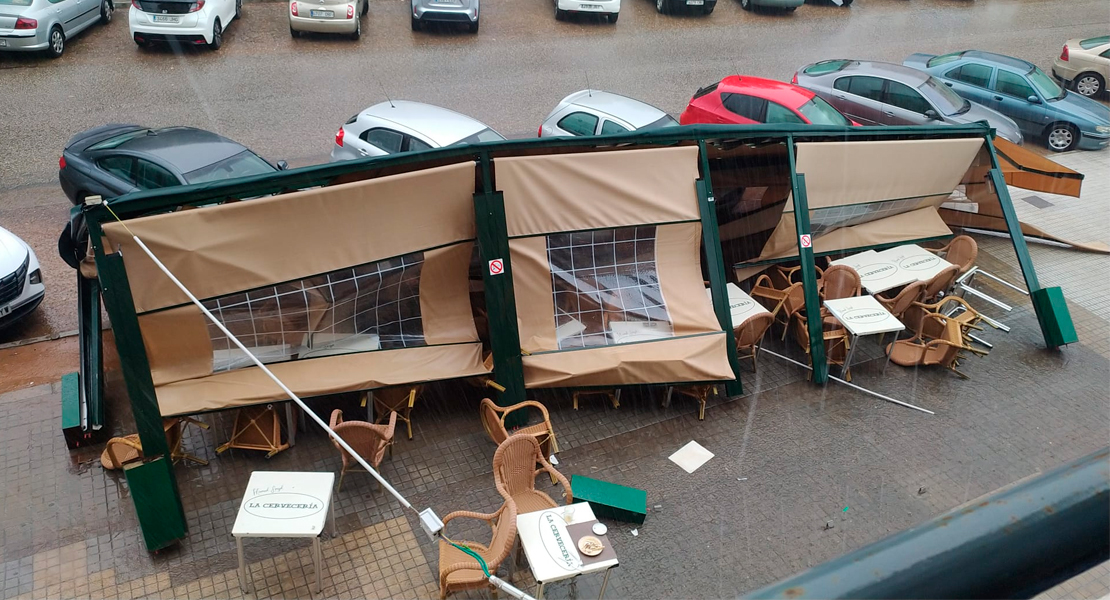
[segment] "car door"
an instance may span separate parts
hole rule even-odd
[[[867,76],[847,76],[838,78],[833,84],[832,99],[826,98],[832,105],[849,118],[864,125],[872,125],[881,124],[882,96],[885,80],[880,78]]]
[[[720,124],[741,124],[764,123],[767,101],[761,98],[738,93],[721,94],[722,104],[727,113],[721,115]]]
[[[988,104],[991,94],[990,83],[994,69],[992,66],[979,63],[965,62],[949,69],[941,75],[942,81],[963,97],[979,104]]]
[[[1023,75],[1000,68],[996,70],[992,88],[994,92],[991,96],[988,105],[1014,120],[1026,136],[1038,136],[1049,120],[1043,100]],[[1029,102],[1030,96],[1037,102]]]
[[[112,191],[111,197],[119,196],[135,189],[134,176],[134,158],[126,155],[101,155],[94,159],[96,168],[95,179],[107,188]]]
[[[581,111],[576,111],[568,114],[560,119],[557,123],[557,127],[570,135],[581,136],[592,136],[596,134],[599,123],[599,118],[593,114]]]
[[[397,153],[401,152],[404,142],[405,134],[383,127],[372,127],[362,132],[358,138],[361,143],[357,143],[356,148],[362,156],[378,156]]]
[[[626,133],[635,129],[611,119],[607,118],[602,120],[598,131],[599,135],[608,135],[613,134]]]
[[[927,111],[935,111],[931,104],[918,92],[909,86],[898,81],[886,80],[883,96],[883,106],[881,122],[886,125],[921,125],[931,121],[926,115]]]
[[[49,0],[49,10],[53,12],[55,17],[62,28],[67,37],[75,34],[80,25],[80,18],[82,15],[82,0]]]
[[[773,101],[767,101],[766,106],[766,110],[764,118],[766,123],[806,124],[807,121],[790,109]]]

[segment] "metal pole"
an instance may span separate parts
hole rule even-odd
[[[512,585],[506,581],[494,575],[490,575],[488,579],[491,585],[498,589],[519,600],[534,600],[532,596]]]

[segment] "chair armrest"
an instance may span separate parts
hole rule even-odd
[[[489,514],[463,510],[451,512],[442,519],[445,529],[447,524],[447,523],[456,518],[470,518],[485,521],[490,524],[499,517],[503,509],[503,506],[494,513]]]
[[[339,424],[343,422],[342,415],[342,411],[339,409],[334,409],[331,414],[329,425],[329,427],[333,429]]]
[[[546,472],[556,479],[563,486],[567,504],[573,503],[573,494],[571,486],[566,477],[561,473],[553,468],[545,459],[540,462],[543,466],[535,471],[533,475],[533,479]]]
[[[447,580],[450,574],[460,570],[471,570],[482,571],[482,566],[476,561],[454,563],[442,568],[439,573],[440,577],[440,585],[441,589],[447,589]]]
[[[394,436],[395,428],[398,414],[394,411],[391,411],[388,422],[381,431],[382,436],[391,441]],[[383,426],[375,426],[377,429]]]
[[[550,419],[548,411],[542,403],[534,401],[524,401],[505,409],[500,418],[503,427],[508,415],[517,410],[531,408],[538,409],[542,415],[545,422],[550,425]]]

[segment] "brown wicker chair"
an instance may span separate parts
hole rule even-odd
[[[416,385],[414,386],[400,386],[373,390],[374,411],[376,415],[375,423],[380,424],[388,420],[390,412],[396,412],[397,418],[406,424],[408,440],[413,438],[411,419],[411,415],[416,399],[420,397],[424,386]]]
[[[959,273],[959,267],[953,265],[944,269],[927,282],[923,297],[924,301],[929,302],[934,301],[951,290]]]
[[[959,275],[965,274],[974,264],[977,258],[978,252],[977,244],[974,239],[966,235],[955,236],[945,247],[937,249],[930,249],[930,251],[938,254],[942,254],[945,259],[959,268]]]
[[[377,425],[362,421],[343,421],[342,410],[336,409],[332,412],[329,426],[340,437],[374,469],[378,469],[387,451],[391,454],[397,416],[395,412],[390,414],[387,425]],[[340,490],[345,474],[350,470],[359,470],[359,463],[333,439],[333,444],[340,453],[342,460],[342,469],[336,490]]]
[[[766,272],[772,285],[777,289],[784,290],[796,283],[801,283],[801,266],[797,265],[792,267],[787,267],[776,265],[769,268]],[[815,265],[816,276],[820,280],[823,274],[823,270],[819,267]]]
[[[834,265],[825,270],[821,278],[821,292],[823,299],[828,300],[859,296],[861,289],[861,280],[857,271],[848,265]]]
[[[102,466],[109,470],[120,469],[124,464],[144,458],[141,442],[137,433],[122,437],[116,437],[109,440],[100,458]],[[163,426],[170,452],[171,462],[175,464],[182,460],[193,462],[202,465],[207,465],[208,461],[182,451],[182,444],[185,427],[190,424],[194,424],[204,429],[208,429],[210,425],[190,417],[171,417],[163,419]]]
[[[699,403],[699,420],[704,420],[705,409],[709,395],[717,395],[717,386],[714,384],[698,384],[696,385],[673,386],[668,389],[664,407],[669,406],[670,398],[674,393],[680,394],[694,398]]]
[[[757,369],[756,353],[758,344],[760,344],[766,332],[774,320],[774,315],[767,313],[761,313],[748,319],[739,325],[735,331],[738,359],[751,358],[754,373]]]
[[[926,319],[927,316],[934,313],[944,315],[949,312],[945,307],[953,303],[961,309],[958,313],[943,317],[947,321],[954,321],[960,325],[964,343],[970,345],[970,341],[967,337],[971,330],[984,330],[978,323],[983,322],[982,315],[968,304],[964,299],[957,296],[947,296],[933,303],[914,302],[906,312],[907,318],[907,325],[915,334],[931,339],[940,338],[942,327],[935,319]]]
[[[498,567],[510,554],[516,541],[516,517],[518,512],[515,503],[508,498],[495,513],[488,514],[466,511],[456,511],[445,516],[443,520],[444,532],[451,521],[458,518],[471,518],[486,521],[492,529],[492,539],[488,546],[473,541],[454,541],[458,544],[467,547],[482,557],[491,573],[495,572]],[[439,564],[438,569],[441,600],[445,599],[452,592],[486,587],[490,585],[479,563],[471,556],[452,545],[444,539],[439,540]]]
[[[935,322],[940,334],[938,338],[932,339],[920,335],[910,340],[898,341],[887,346],[891,361],[901,366],[909,367],[939,365],[955,373],[962,379],[970,379],[967,375],[957,369],[964,356],[962,352],[966,351],[981,355],[987,354],[964,343],[960,324],[937,313],[930,313],[925,320]]]
[[[556,438],[547,409],[543,404],[533,401],[526,401],[507,407],[500,407],[487,397],[480,404],[480,416],[485,430],[493,442],[499,445],[505,441],[511,434],[506,428],[504,424],[508,415],[518,410],[533,408],[542,416],[542,422],[515,429],[512,434],[526,434],[534,437],[540,446],[545,457],[558,452],[558,448]]]
[[[826,320],[823,324],[823,336],[825,344],[827,363],[844,366],[850,346],[850,339],[848,331],[838,324],[832,324]],[[799,313],[794,320],[794,337],[812,363],[812,358],[810,354],[810,338],[807,319],[804,315]],[[845,371],[844,380],[851,382],[850,366]]]
[[[516,434],[509,437],[497,447],[493,460],[493,470],[494,478],[499,490],[504,489],[515,503],[519,513],[526,513],[557,507],[558,503],[547,494],[535,489],[535,478],[544,472],[563,486],[566,504],[573,503],[573,495],[570,482],[547,461],[534,437],[526,434]]]

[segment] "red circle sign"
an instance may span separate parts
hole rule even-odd
[[[489,270],[491,275],[496,275],[501,274],[504,270],[504,265],[502,259],[494,259],[489,261]]]
[[[800,236],[800,245],[804,248],[808,248],[812,246],[811,235],[809,234],[804,234]]]

